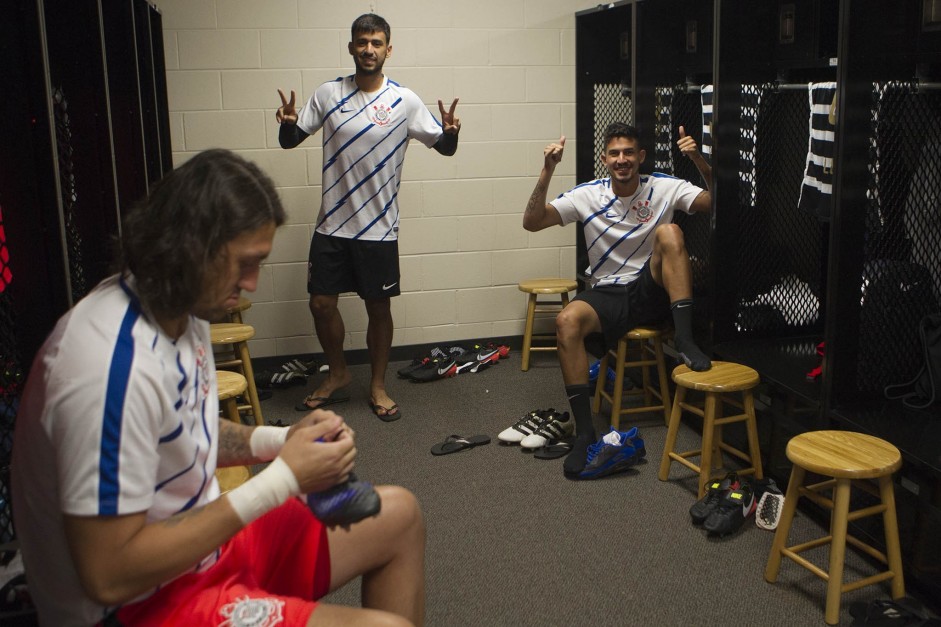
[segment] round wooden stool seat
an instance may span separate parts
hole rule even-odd
[[[792,438],[786,446],[786,455],[790,461],[811,472],[837,478],[862,479],[876,478],[892,474],[901,468],[902,458],[900,451],[894,446],[880,438],[860,433],[841,431],[815,431],[801,434]]]
[[[228,321],[232,323],[242,323],[242,312],[252,307],[252,301],[243,296],[240,296],[236,305],[227,309]]]
[[[865,434],[845,431],[824,430],[804,433],[791,438],[786,448],[786,455],[793,465],[778,525],[765,571],[765,579],[770,583],[776,583],[783,556],[788,558],[827,582],[824,619],[833,626],[839,622],[841,595],[864,586],[890,580],[893,600],[905,597],[904,580],[892,476],[902,465],[901,454],[895,446],[881,439]],[[804,497],[832,513],[828,535],[792,546],[786,546],[798,501]],[[886,565],[886,569],[870,576],[843,583],[844,561],[847,543]],[[881,514],[883,520],[885,552],[850,534],[848,522]],[[829,546],[829,563],[826,571],[800,554],[805,551],[824,546]],[[861,489],[878,498],[877,504],[851,510],[851,488]],[[804,484],[809,472],[829,478],[812,484]]]
[[[573,291],[577,288],[577,282],[574,280],[558,278],[540,278],[522,281],[517,285],[520,291],[532,294],[558,294],[567,293]]]
[[[683,364],[675,368],[672,375],[676,388],[658,479],[665,482],[668,478],[672,461],[678,462],[699,475],[698,499],[705,495],[707,484],[712,480],[715,470],[722,467],[722,453],[725,452],[747,463],[747,467],[734,469],[740,475],[752,474],[759,479],[763,478],[763,473],[752,389],[760,382],[760,377],[754,369],[740,364],[713,360],[711,369],[701,372],[693,371]],[[702,443],[701,448],[679,452],[675,451],[681,416],[684,410],[703,418]],[[723,441],[722,429],[725,425],[744,421],[747,435],[748,452],[740,450]],[[702,407],[686,402],[686,395],[691,389],[705,394],[705,401]],[[742,409],[741,413],[729,416],[722,413],[723,403],[731,404]],[[728,394],[741,392],[741,403],[731,399]],[[699,457],[699,464],[690,461],[690,457]]]
[[[671,330],[658,327],[635,327],[621,337],[615,349],[607,351],[600,361],[593,402],[593,411],[600,414],[603,398],[611,404],[611,416],[610,423],[613,428],[620,430],[621,415],[630,414],[640,414],[658,411],[664,414],[664,423],[668,425],[671,412],[671,402],[663,350],[663,336]],[[639,368],[641,373],[641,385],[635,389],[624,389],[625,372],[634,368]],[[642,397],[642,403],[621,407],[625,396]],[[615,378],[609,392],[608,388],[607,372],[613,358]],[[655,386],[651,371],[655,366],[657,374],[657,381]]]
[[[251,325],[238,323],[212,323],[210,327],[211,343],[214,348],[217,369],[233,369],[244,377],[247,384],[246,394],[248,403],[237,408],[244,410],[250,409],[258,426],[264,424],[260,403],[254,377],[248,345],[248,341],[255,336],[255,330]]]
[[[537,313],[558,313],[569,303],[569,293],[577,288],[577,283],[574,279],[554,278],[539,278],[522,281],[518,285],[518,290],[528,294],[527,311],[525,323],[521,361],[521,370],[525,371],[529,369],[531,351],[552,351],[557,350],[555,333],[534,334],[533,330]],[[539,296],[552,296],[558,295],[558,300],[539,300]],[[550,343],[547,345],[533,346],[533,339]]]
[[[225,370],[216,370],[218,393],[218,398],[221,401],[236,397],[246,391],[247,387],[247,381],[244,376],[236,372]]]
[[[722,393],[746,390],[755,387],[760,381],[760,376],[754,369],[737,363],[713,361],[711,369],[703,372],[692,371],[685,365],[676,366],[671,377],[678,386],[701,391]]]
[[[231,344],[239,342],[244,342],[254,337],[255,333],[254,328],[250,325],[239,323],[215,323],[210,325],[211,333],[211,343],[215,345],[220,344]]]
[[[216,468],[215,475],[219,485],[222,494],[237,487],[249,479],[251,475],[249,468],[246,466],[233,466],[229,467]]]

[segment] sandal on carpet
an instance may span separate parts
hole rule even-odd
[[[335,390],[328,397],[309,395],[300,403],[295,406],[296,411],[308,412],[317,409],[321,409],[327,406],[347,401],[351,398],[342,390]],[[310,403],[316,403],[313,405]]]
[[[488,444],[491,440],[490,436],[482,435],[478,435],[467,437],[459,435],[450,435],[444,441],[434,445],[431,449],[432,455],[443,455],[453,453],[477,446]]]
[[[559,441],[560,442],[551,443],[534,450],[533,458],[547,460],[557,459],[566,455],[571,451],[572,447],[571,442]]]
[[[389,407],[384,406],[370,401],[368,404],[373,414],[381,420],[387,422],[395,421],[403,417],[403,413],[399,408],[397,404],[394,404]]]

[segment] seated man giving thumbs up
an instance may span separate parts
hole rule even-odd
[[[640,147],[636,128],[616,121],[605,129],[601,159],[610,176],[578,185],[547,204],[546,198],[549,182],[563,154],[565,138],[544,148],[544,166],[523,215],[523,227],[530,232],[578,221],[583,224],[592,288],[577,295],[558,315],[556,320],[559,360],[576,427],[576,441],[564,464],[565,475],[577,478],[585,468],[588,448],[596,439],[592,421],[587,341],[592,352],[601,353],[633,327],[657,323],[672,313],[677,351],[691,369],[701,371],[711,368],[710,358],[694,343],[692,332],[692,291],[691,268],[681,229],[673,221],[674,211],[710,212],[712,172],[695,143],[679,126],[678,149],[695,163],[706,184],[706,190],[674,177],[658,173],[641,176],[639,169],[647,154]]]

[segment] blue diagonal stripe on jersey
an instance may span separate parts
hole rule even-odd
[[[170,433],[166,435],[159,438],[158,443],[161,444],[169,442],[175,439],[180,436],[183,432],[183,425],[181,421],[177,427]]]
[[[369,154],[378,149],[387,138],[391,137],[392,131],[394,131],[400,126],[406,122],[403,120],[386,134],[374,145],[349,166],[346,170],[338,175],[336,179],[331,185],[327,186],[323,189],[322,194],[325,194],[331,190],[337,185],[344,180],[344,176],[350,172],[359,162],[366,158]],[[399,143],[393,151],[393,153],[403,144]],[[370,124],[365,130],[368,130],[374,126]],[[379,163],[383,164],[388,158]],[[362,136],[362,132],[356,136]]]
[[[599,210],[590,215],[588,219],[586,219],[583,225],[586,225],[594,219],[599,215],[603,215],[617,200],[618,196],[613,196],[610,201]]]
[[[176,362],[178,371],[180,374],[180,380],[177,385],[177,390],[181,393],[174,404],[174,409],[178,410],[182,407],[183,403],[182,393],[186,386],[187,382],[187,377],[186,372],[181,362],[181,356],[178,350]]]
[[[121,324],[110,364],[106,392],[99,457],[99,474],[98,507],[99,515],[116,515],[118,511],[118,501],[120,489],[119,472],[119,461],[123,413],[134,355],[134,339],[132,334],[133,328],[140,316],[139,303],[135,296],[130,302]],[[122,281],[122,286],[128,294],[130,291]]]
[[[393,204],[397,196],[397,193],[395,193],[386,204],[378,215],[359,232],[354,236],[354,239],[358,239],[365,233],[385,215]]]
[[[317,229],[334,213],[341,208],[352,194],[380,171],[387,161],[389,161],[398,151],[402,146],[407,144],[409,138],[406,136],[388,155],[381,160],[371,172],[343,195],[337,202],[332,209],[326,212],[322,220],[317,224]]]
[[[635,248],[635,249],[626,255],[625,254],[624,260],[619,266],[608,273],[609,276],[618,272],[625,266],[627,262],[633,255],[647,240],[651,234],[655,233],[655,229],[651,229],[648,233]],[[654,225],[658,225],[665,215],[666,211],[661,211]],[[606,255],[610,253],[610,248]],[[648,200],[651,198],[648,195]],[[597,269],[596,267],[593,271]]]
[[[328,235],[333,235],[338,230],[351,220],[377,197],[387,185],[395,180],[394,172],[393,175],[380,186],[372,196],[367,199],[341,223],[334,228]],[[353,239],[357,239],[359,235],[353,237]],[[397,193],[392,195],[394,199]],[[383,214],[386,212],[383,209]],[[386,208],[389,207],[387,203]]]
[[[370,123],[363,128],[363,129],[347,142],[340,147],[334,154],[327,158],[325,154],[324,165],[321,172],[325,172],[338,159],[339,155],[364,134],[376,125]],[[401,98],[399,98],[391,105],[390,109],[394,109],[401,101]],[[330,137],[331,139],[336,132],[344,124],[340,124],[334,132]],[[379,94],[371,101],[366,105],[367,107],[379,97]],[[357,118],[359,114],[358,112],[357,115],[349,119],[351,120]],[[325,139],[323,145],[327,147],[327,139]],[[401,123],[392,129],[395,130]],[[376,147],[374,146],[371,150],[367,152],[369,152]],[[366,108],[365,106],[360,112]],[[337,177],[342,179],[342,174],[341,177]],[[383,91],[389,91],[387,89]]]
[[[385,89],[378,93],[375,98],[369,101],[352,116],[338,125],[331,134],[323,139],[323,146],[327,146],[332,138],[342,127],[356,119],[365,109],[379,98],[383,94],[389,89]],[[325,120],[329,115],[342,108],[342,105],[348,102],[351,97],[360,91],[357,87],[357,89],[340,101],[340,103],[335,107],[325,116]]]

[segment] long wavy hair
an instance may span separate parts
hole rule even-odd
[[[133,273],[137,282],[137,291],[145,306],[157,315],[175,317],[189,313],[198,300],[207,280],[215,270],[228,242],[243,234],[273,223],[277,227],[285,222],[285,212],[270,178],[255,165],[227,150],[214,149],[200,153],[164,177],[145,199],[135,204],[124,220],[118,253],[118,269],[123,273]]]

